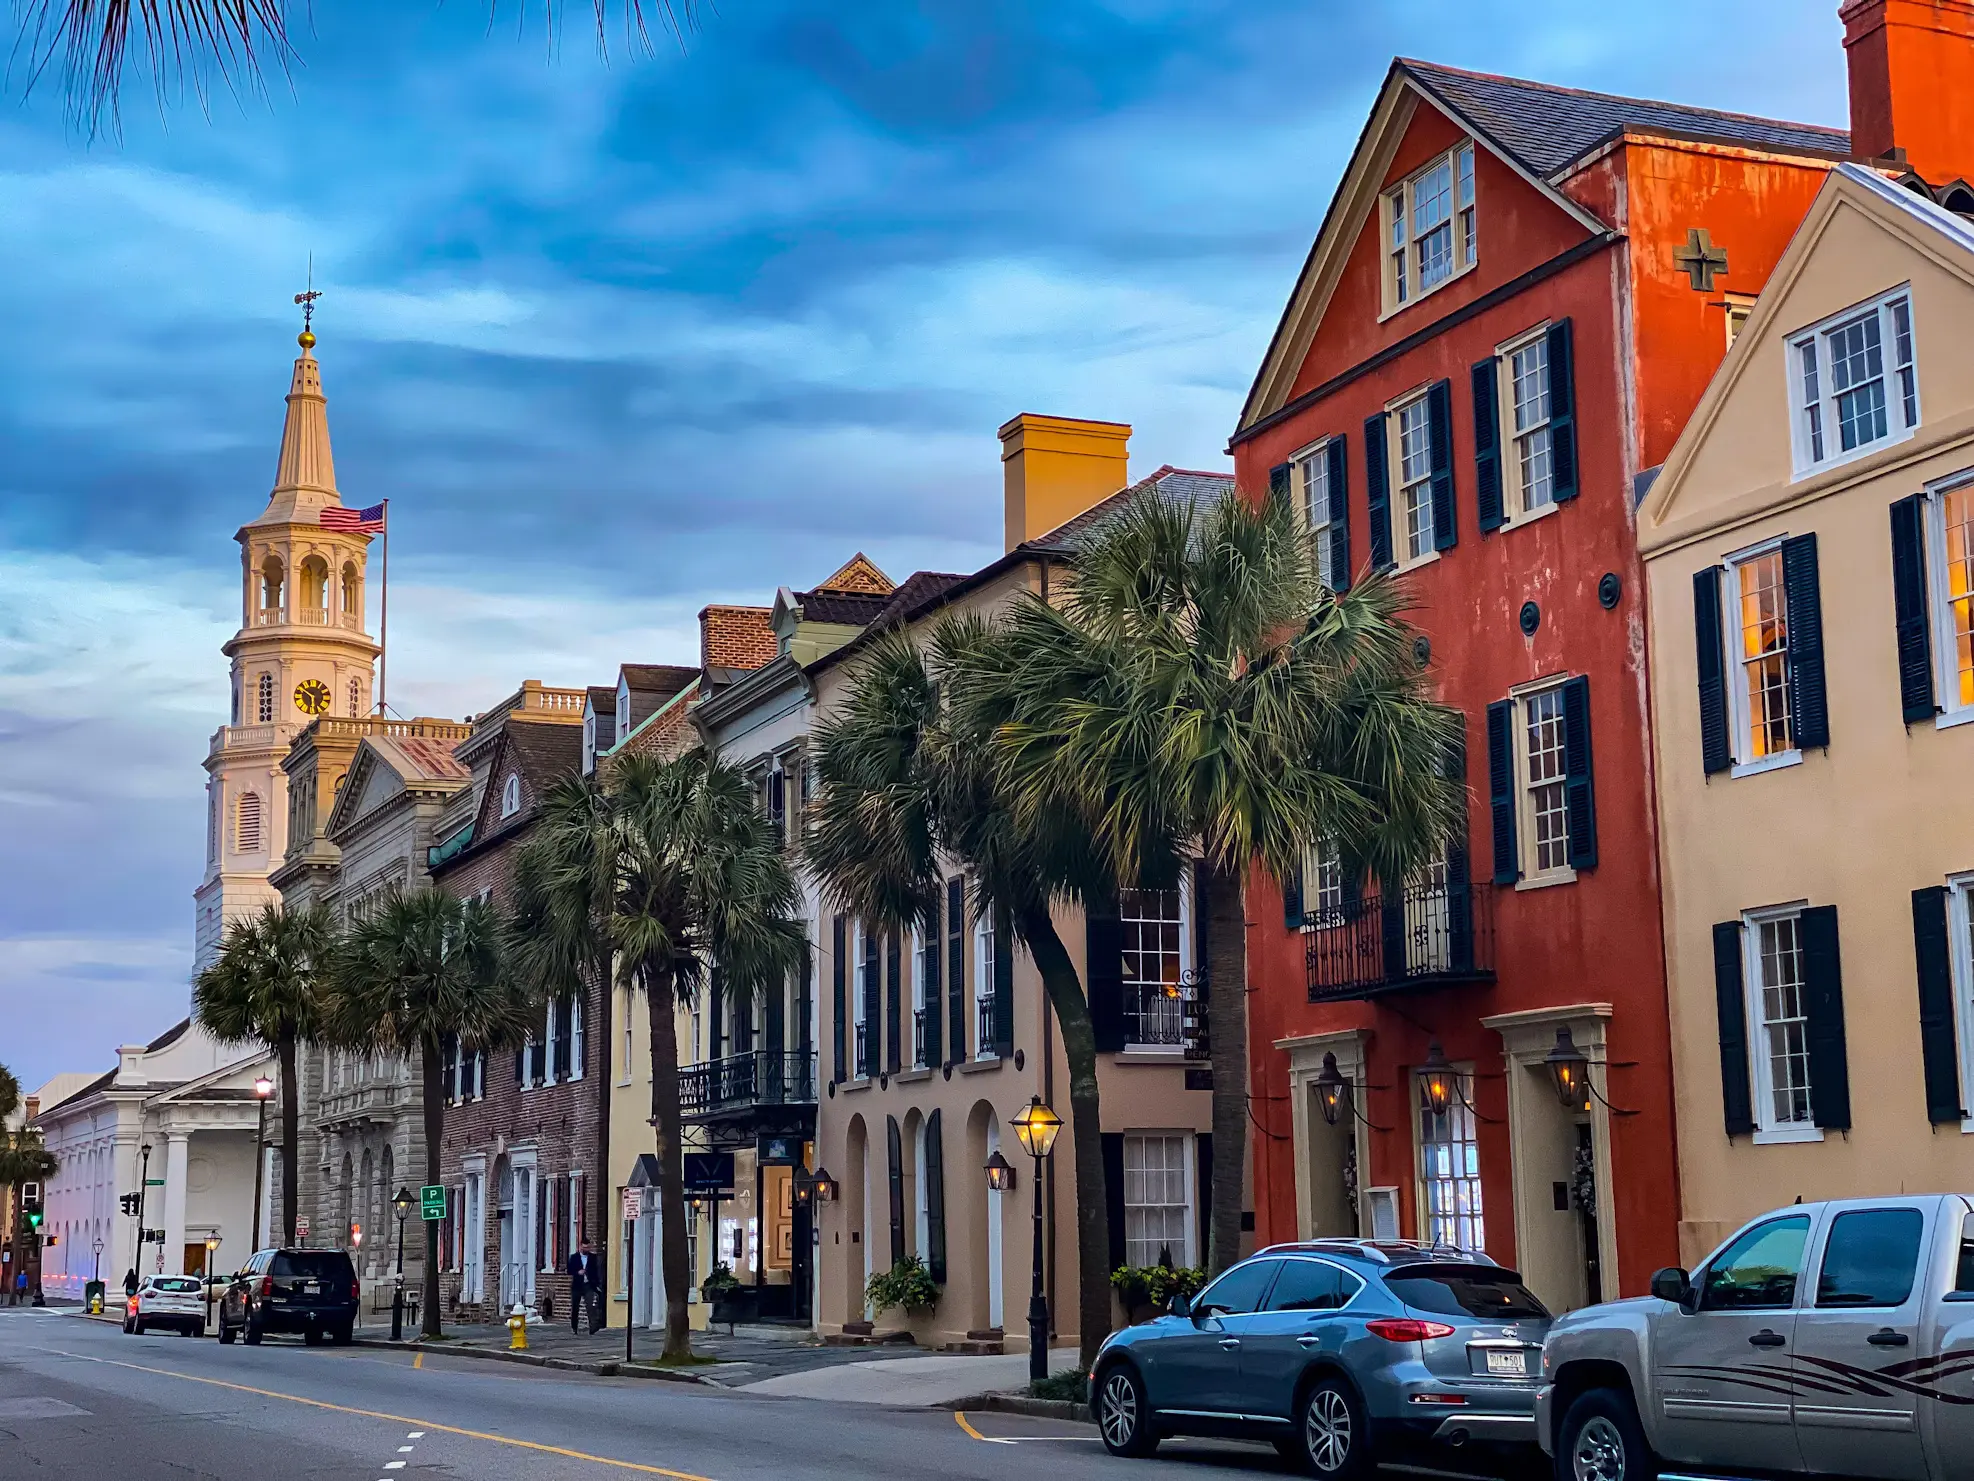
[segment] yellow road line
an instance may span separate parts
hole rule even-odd
[[[59,1350],[48,1349],[56,1355],[223,1388],[252,1395],[291,1402],[328,1411],[388,1421],[490,1442],[682,1481],[711,1481],[701,1475],[590,1454],[585,1452],[408,1417],[350,1407],[182,1372]]]
[[[415,1354],[413,1366],[414,1370],[422,1369],[424,1353],[421,1351]]]
[[[955,1419],[960,1428],[968,1435],[976,1441],[984,1441],[988,1438],[980,1434],[969,1422],[964,1412],[955,1411]]]

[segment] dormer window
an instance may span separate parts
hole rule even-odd
[[[595,771],[597,743],[597,717],[593,709],[585,715],[583,727],[582,773],[587,776]]]
[[[631,708],[631,703],[627,680],[620,679],[615,702],[615,734],[618,739],[622,739],[628,732]]]
[[[518,813],[521,807],[521,785],[518,774],[509,774],[504,782],[501,796],[500,817],[506,819]]]
[[[1849,309],[1794,336],[1789,343],[1789,371],[1794,411],[1794,462],[1797,477],[1861,457],[1874,449],[1905,440],[1917,429],[1920,417],[1913,327],[1909,291],[1902,287],[1875,301]]]
[[[1382,237],[1385,242],[1383,300],[1386,315],[1428,294],[1473,266],[1477,260],[1477,225],[1474,145],[1467,141],[1431,161],[1384,195],[1381,204]]]

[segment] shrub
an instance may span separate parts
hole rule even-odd
[[[1206,1283],[1205,1271],[1195,1267],[1176,1267],[1160,1264],[1143,1267],[1121,1266],[1111,1274],[1111,1283],[1128,1309],[1146,1305],[1162,1309],[1174,1295],[1194,1296]]]
[[[700,1287],[702,1300],[710,1303],[724,1299],[741,1285],[730,1266],[724,1263],[716,1263],[709,1270]]]
[[[1084,1404],[1089,1403],[1089,1374],[1087,1369],[1077,1368],[1048,1376],[1030,1384],[1030,1393],[1032,1397]]]
[[[893,1265],[889,1271],[872,1275],[866,1287],[866,1302],[877,1314],[895,1306],[911,1312],[929,1310],[940,1296],[940,1288],[921,1259],[916,1256],[908,1256]]]

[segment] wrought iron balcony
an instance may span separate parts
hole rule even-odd
[[[1124,1014],[1126,1039],[1129,1044],[1144,1046],[1177,1047],[1183,1043],[1183,1011],[1186,997],[1193,988],[1176,983],[1128,983],[1124,984]]]
[[[811,1051],[773,1052],[762,1049],[686,1066],[680,1072],[681,1111],[687,1121],[704,1121],[724,1118],[763,1107],[815,1105],[817,1098],[816,1055]]]
[[[1494,931],[1492,886],[1484,884],[1433,884],[1412,885],[1390,900],[1374,895],[1306,914],[1304,928],[1309,1001],[1316,1002],[1362,998],[1400,989],[1494,982]]]

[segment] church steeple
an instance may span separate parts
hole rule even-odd
[[[320,366],[311,353],[316,337],[306,328],[299,338],[302,354],[294,361],[278,465],[268,508],[255,523],[313,521],[322,507],[339,504]]]

